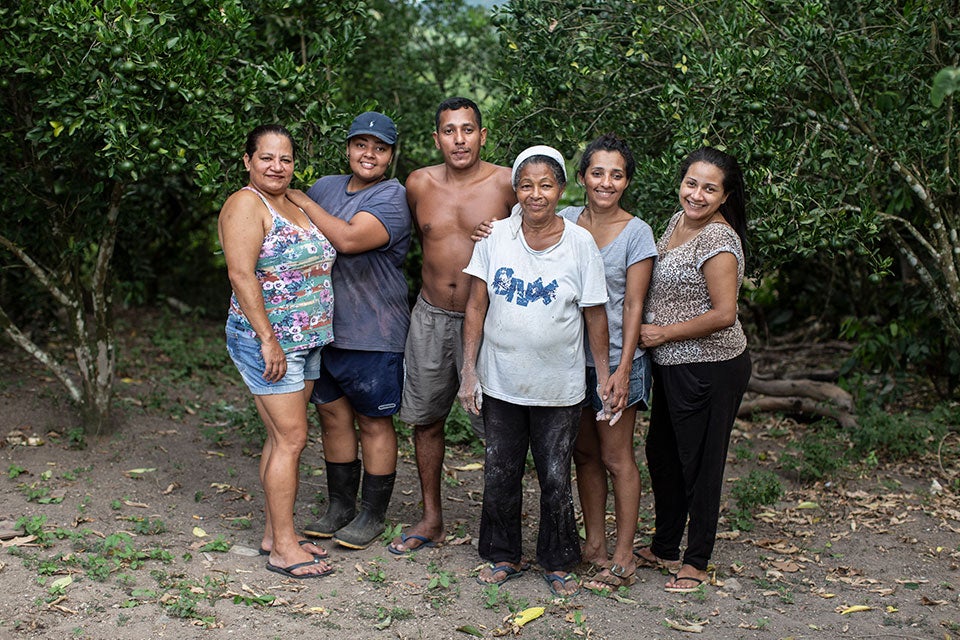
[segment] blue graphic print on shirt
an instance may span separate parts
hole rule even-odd
[[[533,283],[526,284],[522,279],[513,277],[514,269],[507,267],[501,267],[495,272],[493,287],[493,294],[504,296],[508,302],[513,302],[516,294],[516,304],[525,307],[530,303],[540,300],[546,306],[555,300],[557,296],[558,281],[554,279],[548,286],[543,284],[542,278],[538,277]]]

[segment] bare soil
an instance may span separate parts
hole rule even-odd
[[[1,471],[0,521],[26,518],[31,531],[8,532],[0,556],[0,638],[112,639],[237,637],[285,639],[304,635],[339,638],[469,638],[468,626],[485,637],[516,632],[528,638],[679,638],[699,632],[718,640],[746,638],[956,638],[960,634],[960,500],[955,492],[957,468],[931,455],[911,462],[847,469],[829,482],[801,485],[779,467],[786,442],[805,427],[784,417],[737,423],[724,487],[758,467],[777,471],[787,491],[782,501],[757,513],[752,532],[731,531],[731,499],[725,502],[714,560],[714,584],[688,596],[663,592],[664,574],[641,568],[636,585],[606,595],[584,591],[568,602],[552,598],[536,568],[497,591],[474,582],[480,562],[475,546],[482,486],[481,456],[468,447],[448,451],[444,489],[448,543],[404,559],[391,556],[382,541],[361,552],[328,545],[337,573],[319,580],[289,581],[264,569],[264,560],[256,555],[262,524],[262,495],[257,476],[257,448],[211,417],[210,406],[246,406],[249,398],[227,366],[207,373],[202,381],[169,378],[177,363],[150,342],[148,327],[126,325],[123,341],[138,356],[122,362],[117,396],[123,423],[113,435],[88,439],[85,450],[69,447],[73,413],[57,383],[7,345],[0,352]],[[405,437],[388,522],[410,524],[419,518],[419,491],[410,441]],[[320,440],[315,432],[305,453],[296,519],[303,525],[315,514],[315,498],[326,493]],[[526,551],[533,554],[537,523],[537,484],[531,471],[525,483]],[[651,494],[642,496],[639,543],[648,541],[653,524]],[[515,611],[544,606],[544,614],[519,629],[508,624]],[[192,329],[214,340],[219,328],[203,324]],[[644,423],[640,418],[636,441],[642,442]],[[638,463],[645,468],[641,446],[637,448]]]

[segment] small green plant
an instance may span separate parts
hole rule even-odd
[[[797,442],[789,444],[786,452],[782,459],[784,469],[795,471],[801,481],[815,481],[829,476],[847,465],[847,453],[849,446],[846,434],[839,429],[833,420],[822,420],[812,424]]]
[[[72,449],[81,450],[85,449],[87,445],[86,438],[86,434],[82,426],[75,426],[67,429],[66,433],[68,446]]]
[[[7,471],[8,477],[13,480],[22,474],[27,473],[26,469],[18,465],[14,464],[10,464]]]
[[[213,540],[201,546],[199,550],[202,552],[227,552],[232,547],[232,543],[226,540],[223,535],[217,535]]]
[[[39,515],[35,516],[25,516],[18,518],[15,525],[17,529],[22,529],[27,536],[35,536],[37,544],[41,546],[49,546],[50,542],[50,534],[45,529],[47,519],[47,515]]]
[[[739,461],[748,461],[753,460],[754,456],[752,449],[749,445],[743,444],[739,444],[735,447],[734,452],[735,458]]]
[[[512,596],[508,590],[497,584],[490,584],[481,589],[481,596],[483,599],[483,606],[488,609],[496,609],[503,605],[507,607],[509,611],[514,613],[528,608],[529,602],[525,598]]]
[[[252,523],[249,517],[237,517],[235,518],[228,518],[226,521],[226,526],[231,529],[246,530],[252,528]]]
[[[384,559],[377,557],[367,564],[370,568],[365,572],[365,579],[373,583],[384,583],[386,579],[386,573],[381,564]]]
[[[731,490],[731,495],[736,501],[737,507],[732,516],[733,524],[738,530],[749,531],[753,528],[753,513],[760,506],[775,504],[783,495],[783,489],[779,477],[774,473],[768,470],[753,470],[745,478],[741,478],[735,481]]]
[[[122,509],[123,504],[121,500],[119,499],[114,499],[110,501],[110,508],[113,510],[118,510]]]
[[[166,526],[162,520],[137,517],[131,517],[127,519],[134,521],[133,531],[139,535],[158,535],[167,531]]]
[[[395,538],[400,536],[402,532],[402,523],[389,524],[386,526],[384,531],[381,535],[381,540],[386,543],[390,542]]]
[[[428,590],[441,589],[446,589],[450,587],[451,583],[456,582],[455,576],[450,572],[439,568],[435,563],[431,562],[428,566],[427,570],[430,577],[427,587]]]

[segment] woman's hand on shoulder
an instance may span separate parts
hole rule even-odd
[[[489,236],[492,232],[494,220],[490,220],[482,221],[475,227],[471,235],[471,241],[478,242]]]

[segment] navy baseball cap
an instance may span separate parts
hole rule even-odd
[[[373,111],[369,111],[359,115],[353,120],[347,136],[348,140],[355,136],[368,134],[376,137],[386,143],[392,145],[396,144],[398,135],[396,126],[392,119],[381,113]]]

